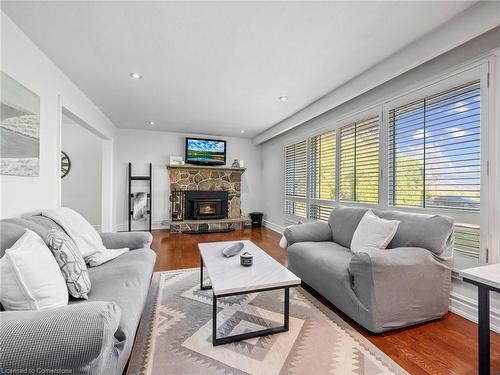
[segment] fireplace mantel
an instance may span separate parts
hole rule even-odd
[[[209,166],[190,164],[186,164],[182,165],[167,165],[167,169],[186,170],[217,170],[221,171],[240,172],[241,174],[245,172],[246,168],[236,167],[214,166]]]

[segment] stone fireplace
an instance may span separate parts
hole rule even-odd
[[[190,165],[171,165],[167,166],[170,182],[170,191],[184,191],[188,194],[193,191],[206,192],[223,192],[227,197],[227,218],[232,219],[241,218],[241,176],[244,172],[246,168],[221,167]],[[187,198],[184,204],[187,205]]]

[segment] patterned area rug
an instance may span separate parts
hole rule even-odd
[[[290,328],[287,332],[214,347],[211,342],[212,314],[211,290],[199,291],[199,269],[185,270],[155,273],[153,279],[146,308],[141,323],[127,373],[136,375],[151,374],[260,374],[264,375],[283,374],[407,374],[397,364],[301,287],[290,289]],[[218,299],[218,337],[276,326],[283,325],[283,290],[277,290]]]

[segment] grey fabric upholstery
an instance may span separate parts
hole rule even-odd
[[[26,311],[2,312],[0,322],[0,333],[1,341],[0,350],[1,366],[3,371],[18,369],[71,369],[73,374],[118,374],[116,367],[118,353],[115,349],[115,340],[113,334],[117,330],[121,313],[120,308],[112,302],[88,302],[56,309],[39,311]]]
[[[43,239],[45,239],[48,232],[51,228],[49,227],[45,227],[37,223],[30,220],[18,218],[12,218],[8,219],[0,220],[0,256],[3,256],[6,250],[12,246],[24,233],[25,229],[29,229],[38,234]]]
[[[288,267],[306,283],[325,297],[347,315],[370,331],[378,333],[442,317],[448,311],[449,297],[451,285],[451,270],[436,257],[436,253],[447,251],[453,230],[453,221],[446,217],[374,210],[377,215],[387,219],[400,220],[402,225],[390,245],[398,247],[384,250],[374,250],[367,253],[353,254],[345,244],[350,245],[355,230],[367,208],[358,208],[338,207],[332,212],[329,222],[332,229],[332,241],[313,242],[306,234],[301,234],[300,239],[288,247]],[[423,248],[417,244],[427,244],[431,249]],[[428,238],[419,238],[426,235],[425,229],[429,232]],[[294,231],[296,227],[290,227],[290,231]]]
[[[0,313],[0,334],[2,341],[0,345],[0,362],[3,368],[32,368],[58,368],[71,369],[73,374],[122,374],[129,357],[148,291],[156,256],[152,250],[144,247],[150,244],[151,237],[150,233],[107,233],[102,235],[105,247],[127,247],[134,249],[103,265],[88,269],[92,287],[87,300],[72,299],[69,306],[52,310]],[[2,255],[7,248],[11,247],[24,232],[25,228],[31,229],[45,239],[49,229],[58,227],[52,220],[39,216],[33,216],[26,219],[6,219],[0,221],[0,243]]]
[[[117,249],[127,247],[131,250],[145,248],[149,248],[152,241],[152,237],[151,233],[147,232],[103,232],[105,233],[100,233],[104,246],[109,249]]]
[[[368,253],[361,253],[353,255],[349,267],[349,272],[352,277],[352,288],[362,306],[370,313],[370,331],[381,332],[439,318],[443,316],[448,310],[451,282],[451,269],[437,261],[429,251],[421,248],[404,247],[387,250],[379,250]]]
[[[117,341],[115,348],[120,354],[118,361],[117,368],[122,371],[130,355],[139,321],[143,310],[149,287],[155,261],[155,253],[149,249],[143,248],[128,252],[107,263],[97,267],[88,268],[92,286],[88,301],[112,301],[118,305],[123,312],[121,316],[118,328],[114,334]],[[81,300],[74,300],[69,303],[75,304],[86,304]]]
[[[367,210],[366,208],[362,208],[341,206],[337,206],[332,212],[329,219],[329,224],[332,229],[332,235],[333,241],[345,247],[350,248],[351,242],[355,231],[359,223]]]
[[[454,222],[452,218],[440,215],[430,215],[393,211],[374,210],[374,213],[380,217],[389,220],[396,220],[400,221],[397,232],[387,248],[408,247],[420,247],[429,250],[442,259],[450,259],[453,254],[453,228]]]
[[[315,222],[311,223],[307,223],[298,225],[290,226],[285,229],[283,233],[287,241],[288,247],[296,242],[314,241],[316,242],[327,241],[331,241],[332,237],[332,231],[329,224],[321,222]]]

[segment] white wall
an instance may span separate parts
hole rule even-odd
[[[62,206],[71,208],[77,211],[84,217],[94,226],[99,229],[101,228],[102,163],[102,141],[96,135],[67,117],[63,115],[62,124],[62,150],[69,156],[71,163],[71,167],[69,172],[61,181],[61,202]]]
[[[38,209],[54,207],[60,205],[60,134],[61,106],[63,106],[80,118],[104,138],[113,139],[115,126],[81,90],[44,54],[36,46],[2,11],[1,13],[1,69],[20,83],[40,96],[41,107],[40,114],[40,177],[30,177],[1,176],[1,195],[0,218],[16,216]]]
[[[169,162],[169,155],[184,156],[184,140],[188,134],[152,131],[148,130],[136,130],[120,129],[116,131],[115,143],[114,188],[117,230],[125,230],[127,223],[127,204],[128,184],[127,180],[128,162],[132,162],[134,175],[143,175],[148,173],[148,162],[153,163],[153,227],[160,227],[163,220],[169,219],[169,212],[168,197],[170,193],[168,175],[166,166]],[[234,159],[244,160],[246,170],[242,177],[241,197],[242,201],[242,212],[247,213],[258,210],[263,210],[261,183],[261,172],[262,166],[260,154],[260,147],[253,145],[250,139],[230,137],[217,137],[227,140],[227,165],[231,164]],[[146,185],[139,182],[133,182],[136,191],[145,191]]]

